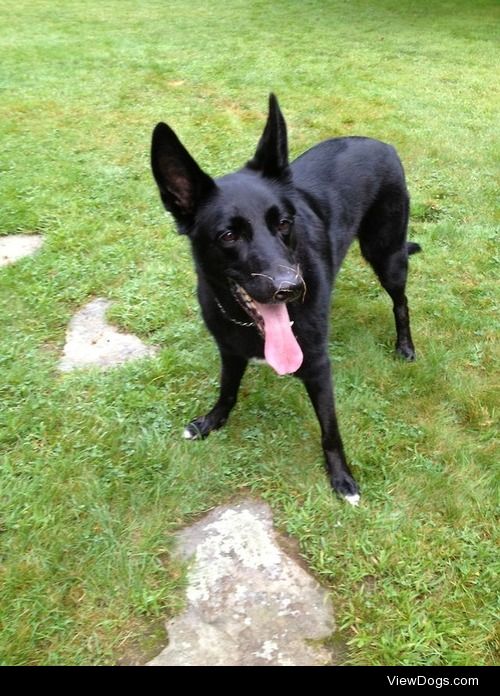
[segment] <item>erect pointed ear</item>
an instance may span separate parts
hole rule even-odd
[[[246,166],[255,170],[261,171],[264,176],[272,178],[278,178],[288,174],[288,152],[286,123],[279,106],[278,101],[275,95],[272,92],[269,97],[269,110],[267,122],[257,147],[254,157],[248,162]]]
[[[165,207],[175,218],[178,224],[180,232],[186,232],[193,220],[200,203],[216,188],[214,181],[205,173],[201,169],[182,144],[172,129],[164,123],[158,123],[153,132],[151,150],[151,159],[152,171],[160,191],[160,195]]]

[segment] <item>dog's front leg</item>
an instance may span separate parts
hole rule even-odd
[[[187,439],[202,439],[208,436],[210,432],[223,426],[227,420],[230,412],[235,405],[240,384],[248,363],[248,360],[239,356],[221,353],[222,366],[221,369],[221,379],[219,399],[211,410],[204,416],[199,417],[188,424],[184,431],[184,437]]]
[[[330,363],[328,359],[319,364],[300,375],[315,410],[321,428],[323,449],[327,471],[331,485],[337,492],[352,504],[356,505],[359,500],[359,489],[348,467],[344,453],[341,437],[339,432],[335,409]]]

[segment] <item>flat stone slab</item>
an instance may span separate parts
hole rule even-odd
[[[333,611],[328,594],[303,568],[280,548],[273,528],[271,511],[265,503],[247,500],[238,504],[219,507],[198,522],[178,534],[179,552],[183,558],[193,560],[188,574],[187,607],[183,614],[166,623],[170,644],[148,665],[215,665],[225,666],[280,665],[319,665],[331,663],[332,657],[328,650],[317,642],[329,636],[334,629]]]
[[[103,298],[97,298],[86,305],[74,315],[67,330],[63,356],[58,365],[59,369],[64,372],[95,366],[107,368],[135,359],[152,356],[158,351],[157,347],[145,345],[139,338],[131,334],[122,333],[106,322],[105,313],[112,302]]]
[[[34,254],[43,244],[43,238],[39,235],[17,234],[15,235],[0,236],[0,266],[11,264],[26,256]]]

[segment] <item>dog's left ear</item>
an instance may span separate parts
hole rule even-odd
[[[275,95],[272,92],[269,97],[269,110],[267,122],[257,147],[254,157],[248,162],[246,166],[251,169],[259,171],[265,176],[271,178],[281,178],[289,174],[288,161],[288,151],[286,123]]]
[[[158,186],[161,198],[165,207],[175,218],[178,229],[181,233],[188,232],[197,210],[200,205],[216,188],[215,182],[199,166],[180,141],[172,129],[164,123],[158,123],[153,132],[151,150],[151,162],[153,174]]]

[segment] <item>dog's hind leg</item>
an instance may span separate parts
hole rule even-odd
[[[405,248],[391,254],[382,261],[371,262],[381,284],[393,301],[393,310],[396,328],[396,353],[410,362],[415,360],[415,350],[411,335],[408,303],[405,291],[408,263],[408,254]]]
[[[389,199],[375,204],[364,219],[359,232],[360,247],[363,255],[373,268],[381,284],[392,299],[396,330],[396,353],[409,361],[415,360],[415,350],[411,335],[408,302],[405,292],[408,270],[408,256],[420,250],[419,244],[406,242],[406,231],[408,215],[408,200],[404,196],[396,199]]]
[[[315,411],[320,425],[322,436],[322,444],[327,472],[331,485],[335,491],[353,505],[357,505],[360,497],[358,487],[347,464],[336,416],[330,364],[327,358],[323,363],[299,375],[304,384]]]
[[[183,434],[185,439],[202,439],[208,436],[211,431],[221,428],[225,423],[229,415],[237,400],[237,396],[240,384],[248,363],[246,359],[238,356],[221,353],[222,366],[219,399],[211,410],[204,416],[198,418],[189,423],[186,427]]]

